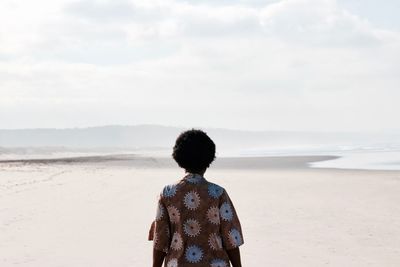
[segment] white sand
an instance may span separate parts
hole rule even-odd
[[[211,169],[205,174],[206,178],[224,186],[229,192],[241,219],[245,240],[242,250],[243,266],[308,266],[372,266],[381,267],[400,266],[400,171],[375,171],[312,169],[289,166],[285,168],[279,163],[278,167],[230,169],[226,167]],[[95,164],[26,164],[16,163],[0,164],[0,267],[18,266],[41,267],[70,267],[151,266],[151,244],[147,239],[148,228],[155,214],[156,196],[164,184],[172,182],[180,178],[184,173],[178,168],[149,168],[146,164],[132,168],[127,164],[121,166],[99,162]]]

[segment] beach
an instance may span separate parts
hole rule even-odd
[[[331,156],[296,156],[285,157],[218,158],[204,175],[207,180],[223,185],[231,197],[241,220],[245,243],[241,248],[243,266],[253,267],[258,266],[377,266],[400,266],[400,171],[368,170],[324,168],[310,168],[309,163],[336,158]],[[178,180],[185,174],[171,159],[125,155],[113,156],[4,161],[0,163],[0,266],[49,267],[68,267],[151,266],[152,243],[147,240],[148,228],[155,216],[157,195],[164,185]]]

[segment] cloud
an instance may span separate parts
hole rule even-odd
[[[185,3],[193,5],[197,5],[220,6],[226,6],[239,5],[256,7],[260,7],[281,1],[279,0],[205,0],[201,1],[191,0],[178,0],[177,2]]]
[[[83,19],[96,21],[98,23],[104,24],[125,22],[134,21],[144,22],[151,21],[155,21],[163,18],[168,11],[168,8],[160,5],[156,6],[152,5],[145,5],[135,4],[135,2],[127,0],[101,1],[100,0],[82,0],[78,1],[65,4],[64,10],[67,14]]]
[[[334,46],[356,46],[360,47],[380,44],[382,40],[380,39],[376,29],[365,20],[351,14],[337,5],[335,0],[292,0],[290,1],[283,1],[268,6],[262,10],[261,18],[261,22],[266,32],[289,42],[296,42],[327,47]]]
[[[128,1],[119,1],[119,0],[107,2],[104,1],[87,0],[83,1],[73,2],[64,7],[66,12],[80,17],[84,17],[96,20],[100,22],[120,21],[127,20],[131,19],[135,13],[134,6]]]
[[[92,125],[125,121],[131,123],[189,124],[193,121],[199,125],[240,128],[329,128],[351,127],[350,121],[342,122],[346,112],[354,114],[350,118],[359,118],[360,122],[352,127],[368,128],[391,123],[387,117],[400,111],[393,100],[400,95],[397,89],[400,82],[396,71],[400,66],[400,40],[398,32],[377,27],[365,19],[354,15],[332,0],[294,0],[272,1],[262,5],[261,1],[213,2],[138,0],[101,1],[97,0],[69,1],[60,0],[54,1],[41,0],[42,10],[37,8],[38,3],[23,5],[9,3],[0,7],[0,14],[7,27],[0,28],[0,88],[2,96],[0,102],[3,114],[15,114],[16,124],[22,125],[27,122],[22,113],[35,114],[36,109],[42,110],[29,123],[42,125],[47,122],[45,114],[53,111],[64,120],[58,123],[88,122]],[[363,113],[382,120],[372,123]],[[6,119],[0,127],[13,124],[12,119]],[[130,117],[121,118],[121,114],[136,114]],[[53,116],[48,122],[55,123],[57,117]],[[379,107],[374,115],[371,106]]]

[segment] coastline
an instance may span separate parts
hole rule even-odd
[[[177,166],[171,157],[156,157],[144,156],[133,154],[112,154],[110,155],[82,156],[78,156],[51,158],[41,157],[43,158],[21,159],[4,159],[0,160],[0,164],[22,164],[26,165],[33,164],[93,164],[104,163],[108,165],[123,166],[131,166],[133,167],[142,165],[148,167],[176,168]],[[308,156],[271,156],[249,157],[219,157],[212,163],[212,168],[221,169],[265,169],[296,168],[309,168],[309,163],[330,160],[340,158],[337,156],[332,156],[328,155],[324,156],[318,155],[312,155]]]
[[[332,166],[332,161],[347,159],[342,155],[311,155],[300,155],[258,156],[232,157],[217,157],[210,167],[217,170],[231,169],[256,170],[273,170],[308,169],[316,171],[330,170],[339,171],[357,171],[364,172],[368,171],[377,173],[382,172],[400,172],[396,169],[374,169],[366,167],[354,167]],[[126,153],[128,154],[89,155],[81,156],[46,157],[24,158],[0,159],[0,166],[43,165],[99,165],[110,167],[141,168],[153,168],[158,169],[162,168],[171,169],[179,168],[171,157],[150,156],[146,155]]]

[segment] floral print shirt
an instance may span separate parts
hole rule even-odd
[[[244,243],[241,227],[239,220],[234,207],[225,189],[218,185],[207,181],[202,175],[193,173],[187,173],[181,180],[174,184],[165,186],[159,196],[156,217],[151,226],[149,233],[149,240],[153,240],[153,245],[154,249],[166,252],[165,266],[170,267],[226,267],[230,266],[227,251],[238,247]]]

